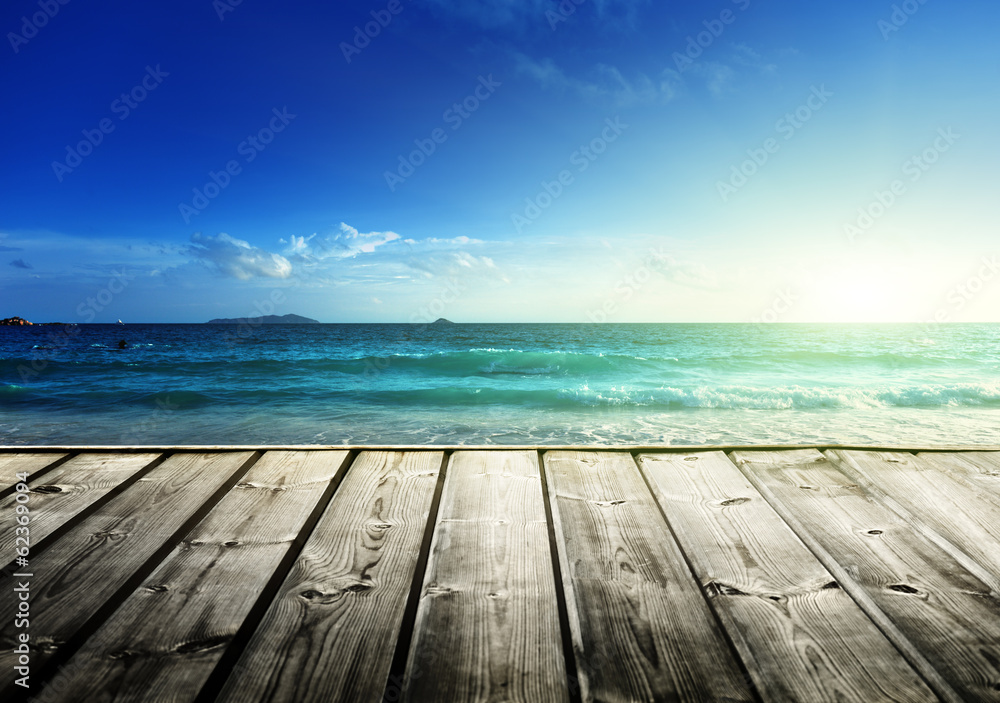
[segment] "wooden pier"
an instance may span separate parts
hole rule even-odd
[[[1000,451],[846,448],[512,448],[0,447],[0,563],[7,563],[0,592],[0,695],[4,701],[324,701],[523,701],[527,703],[594,701],[1000,701]],[[19,566],[14,557],[28,535],[28,557]]]

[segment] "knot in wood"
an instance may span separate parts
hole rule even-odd
[[[31,488],[32,492],[46,494],[60,493],[63,489],[56,485],[42,485],[36,487],[32,489]]]
[[[426,588],[425,593],[428,595],[438,596],[443,595],[451,595],[453,591],[450,587],[439,586],[436,584],[432,584]]]
[[[209,637],[201,640],[197,640],[180,644],[173,650],[179,654],[190,654],[205,651],[228,644],[231,638],[223,635],[221,636]]]
[[[109,652],[107,655],[109,659],[116,660],[122,660],[136,658],[144,656],[144,652],[125,649]]]
[[[713,581],[706,584],[705,589],[709,595],[714,596],[722,595],[731,596],[745,596],[749,594],[729,585],[719,582]]]
[[[738,497],[721,501],[720,505],[725,506],[731,506],[740,505],[749,502],[751,499],[747,497]]]

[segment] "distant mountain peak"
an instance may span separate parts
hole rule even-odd
[[[451,321],[444,318],[439,318],[436,320],[431,324],[456,324]]]

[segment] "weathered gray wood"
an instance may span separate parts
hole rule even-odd
[[[327,488],[347,459],[348,451],[334,452],[267,452],[234,487],[88,641],[65,667],[75,675],[63,682],[62,693],[42,691],[47,700],[72,702],[81,700],[163,702],[193,701],[226,648]]]
[[[355,460],[251,640],[220,695],[220,701],[284,701],[298,703],[382,700],[442,461],[442,452],[394,453],[364,452]]]
[[[679,542],[765,701],[819,701],[868,703],[872,701],[938,701],[907,662],[723,452],[641,455],[639,460]]]
[[[841,451],[826,452],[828,458],[847,474],[941,547],[991,588],[995,593],[1000,594],[1000,507],[988,499],[984,500],[977,491],[927,462],[907,453]]]
[[[1000,603],[983,582],[963,568],[951,555],[939,548],[838,469],[819,452],[808,450],[785,452],[736,452],[731,457],[852,595],[925,678],[938,695],[948,700],[1000,701]]]
[[[55,530],[157,458],[159,454],[81,454],[29,483],[30,535],[32,545],[36,545]],[[0,526],[0,556],[13,554],[15,539],[15,525],[11,522]],[[11,514],[15,504],[15,494],[0,500],[0,515]]]
[[[996,504],[1000,504],[1000,452],[922,452],[917,455],[920,461],[933,466],[953,477],[975,488],[981,498],[988,499]]]
[[[36,453],[19,452],[7,454],[0,454],[0,490],[6,490],[20,482],[17,477],[17,473],[27,473],[31,475],[65,457],[67,453],[52,453],[42,452]]]
[[[569,700],[545,508],[536,452],[520,451],[457,452],[450,458],[406,672],[404,701],[501,701],[533,703]]]
[[[132,576],[144,565],[185,522],[254,455],[249,452],[216,454],[175,454],[64,535],[30,563],[30,590],[32,666],[36,671]],[[6,678],[12,671],[16,631],[12,619],[4,618],[0,623],[0,670]],[[14,613],[17,602],[12,589],[4,588],[0,593],[0,613]]]
[[[670,700],[675,701],[752,701],[748,684],[680,550],[630,454],[624,453],[589,452],[546,452],[544,462],[582,699],[586,701]]]

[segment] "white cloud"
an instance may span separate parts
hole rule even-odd
[[[424,279],[439,278],[460,278],[473,277],[480,281],[490,280],[508,283],[509,279],[501,272],[492,258],[487,256],[477,256],[464,251],[432,254],[428,256],[412,257],[406,261],[406,265],[413,270],[417,271]]]
[[[610,100],[619,106],[668,102],[676,97],[678,88],[682,83],[679,73],[671,69],[667,69],[654,79],[641,72],[632,78],[627,78],[617,67],[601,63],[595,67],[592,79],[588,80],[572,77],[549,58],[536,60],[520,52],[513,52],[516,70],[538,82],[544,89],[573,92],[588,100]]]
[[[730,66],[717,62],[702,62],[694,64],[691,68],[691,71],[703,79],[709,92],[716,97],[720,97],[731,90],[732,83],[735,76],[735,72]]]
[[[751,68],[757,69],[764,73],[772,73],[777,70],[777,65],[765,61],[761,55],[746,44],[741,43],[733,45],[733,61],[738,64]]]
[[[225,233],[214,236],[196,233],[191,237],[192,245],[187,250],[189,254],[212,265],[215,269],[224,275],[241,280],[248,280],[252,278],[288,278],[292,272],[292,265],[285,257],[253,246],[245,241],[234,238]]]
[[[484,244],[483,240],[476,239],[463,235],[452,238],[436,238],[432,237],[417,241],[412,239],[405,240],[406,243],[410,245],[412,249],[421,249],[434,250],[459,248],[467,246]]]
[[[480,0],[476,3],[465,0],[425,0],[426,4],[451,17],[476,24],[485,29],[519,29],[534,25],[547,31],[551,29],[546,12],[559,12],[560,6],[569,0]],[[573,7],[576,13],[585,13],[604,26],[613,26],[617,28],[634,28],[638,8],[648,4],[649,0],[589,0],[583,8],[581,0],[575,0]]]
[[[291,236],[289,241],[279,240],[287,245],[284,253],[304,261],[322,261],[328,259],[344,259],[372,253],[381,246],[400,239],[400,235],[392,231],[362,233],[354,227],[342,222],[337,233],[322,235],[315,233],[308,236]]]

